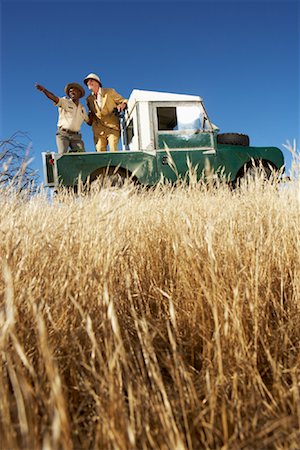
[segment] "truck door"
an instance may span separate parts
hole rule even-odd
[[[153,122],[155,138],[158,172],[162,174],[168,180],[175,181],[178,177],[184,178],[189,170],[189,166],[197,170],[198,179],[202,176],[204,169],[210,166],[212,169],[215,165],[216,152],[215,133],[206,115],[201,103],[182,102],[176,105],[165,102],[153,104]]]

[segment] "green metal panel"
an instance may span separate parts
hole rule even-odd
[[[163,150],[166,146],[170,149],[174,149],[178,148],[183,149],[192,148],[207,147],[211,147],[211,134],[204,132],[193,132],[189,134],[181,133],[158,133],[158,148]]]
[[[275,147],[248,147],[232,145],[224,145],[218,144],[217,151],[216,166],[225,168],[225,174],[230,176],[230,180],[234,181],[238,173],[244,166],[246,164],[251,162],[251,160],[263,160],[272,164],[279,170],[284,164],[284,159],[283,154],[279,148]]]
[[[118,167],[127,171],[132,174],[143,184],[150,185],[155,184],[158,178],[156,160],[154,156],[143,152],[127,152],[123,152],[83,153],[68,153],[61,156],[57,161],[57,166],[59,181],[62,185],[69,186],[77,184],[79,176],[84,183],[90,175],[99,169],[109,167]]]
[[[278,169],[282,167],[284,163],[283,155],[279,148],[273,147],[246,147],[231,145],[219,145],[215,154],[210,154],[203,150],[169,150],[157,152],[157,163],[158,173],[162,173],[165,178],[171,181],[175,181],[179,177],[184,179],[191,166],[197,171],[197,179],[201,178],[206,170],[209,169],[218,174],[224,176],[230,181],[234,181],[239,171],[244,168],[245,164],[249,163],[253,160],[263,160],[270,163]]]
[[[215,167],[216,165],[216,154],[208,154],[203,150],[198,150],[173,150],[157,151],[157,163],[158,173],[161,173],[168,180],[174,182],[179,178],[183,179],[187,174],[191,167],[197,171],[197,178],[200,179],[206,166]]]
[[[159,150],[154,155],[143,152],[130,152],[128,151],[112,153],[108,152],[98,153],[72,153],[63,155],[57,159],[57,170],[59,178],[59,182],[63,185],[70,186],[77,184],[79,177],[84,181],[96,171],[99,169],[109,167],[118,167],[127,171],[135,176],[141,184],[148,185],[154,185],[162,176],[171,181],[176,181],[178,177],[184,178],[189,169],[189,165],[197,169],[198,179],[202,176],[204,169],[208,166],[216,172],[221,172],[231,180],[235,179],[238,173],[251,159],[258,160],[263,160],[271,163],[279,170],[284,164],[283,154],[280,149],[273,147],[246,147],[231,145],[222,145],[218,144],[216,153],[211,153],[206,149]]]

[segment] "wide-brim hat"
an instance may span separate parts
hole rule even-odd
[[[91,79],[97,81],[100,85],[100,86],[102,85],[99,76],[98,77],[95,73],[91,73],[87,75],[84,80],[84,83],[87,85],[88,80]]]
[[[68,83],[65,88],[65,92],[68,96],[69,94],[69,90],[72,88],[77,88],[80,92],[80,98],[85,96],[85,91],[83,87],[79,84],[75,82],[71,82],[73,83]]]

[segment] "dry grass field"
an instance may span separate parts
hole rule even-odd
[[[208,188],[195,183],[190,186],[164,187],[142,192],[129,185],[121,190],[103,189],[86,196],[59,195],[51,201],[42,193],[28,199],[5,190],[0,194],[0,449],[249,449],[300,449],[300,189],[296,182],[291,188],[282,188],[257,181],[232,192],[224,185]]]

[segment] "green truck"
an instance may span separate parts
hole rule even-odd
[[[45,185],[51,187],[65,186],[76,188],[79,182],[92,182],[105,174],[112,182],[121,184],[127,177],[144,186],[153,186],[163,179],[174,182],[180,178],[185,178],[192,168],[200,179],[208,168],[215,173],[226,177],[229,182],[235,183],[256,166],[261,166],[268,177],[272,170],[279,171],[284,167],[284,159],[282,151],[276,147],[251,147],[248,135],[236,133],[219,133],[219,128],[213,124],[209,118],[202,99],[198,96],[139,90],[134,89],[130,95],[125,117],[121,121],[122,150],[115,152],[91,152],[58,154],[54,152],[42,152]]]

